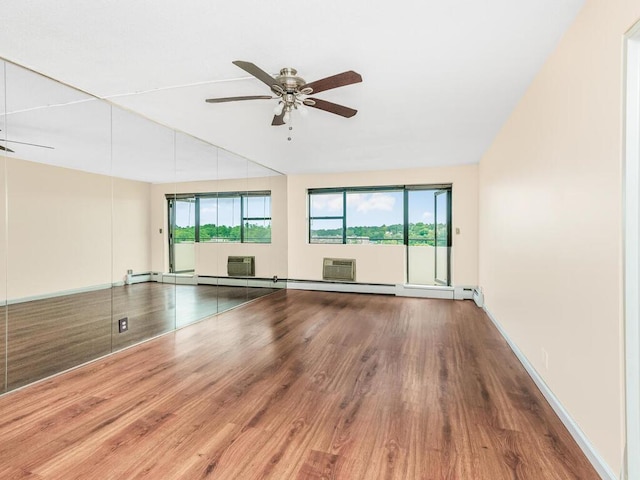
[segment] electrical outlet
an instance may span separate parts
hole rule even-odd
[[[127,331],[129,326],[128,317],[126,317],[119,319],[118,322],[119,333],[123,333]]]
[[[133,274],[133,270],[132,269],[128,269],[127,271],[127,275],[128,273],[129,275]]]
[[[546,370],[548,370],[549,366],[549,356],[547,351],[543,346],[542,349],[542,358],[543,364]]]

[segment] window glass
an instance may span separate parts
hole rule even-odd
[[[402,191],[385,191],[381,192],[347,192],[346,225],[347,223],[346,243],[369,244],[403,244],[404,232],[404,207]]]
[[[200,210],[200,224],[199,233],[201,242],[217,241],[217,198],[200,198],[199,202]]]
[[[409,246],[434,246],[434,190],[410,190],[408,221],[409,219]]]
[[[220,242],[241,242],[241,237],[240,229],[241,221],[240,197],[218,197],[217,202],[217,217],[216,240]]]
[[[271,219],[254,219],[252,220],[246,220],[245,223],[244,241],[250,243],[271,243]]]
[[[271,243],[271,195],[247,195],[241,194],[216,196],[212,194],[200,194],[198,198],[200,207],[199,226],[200,242],[234,242]]]
[[[341,217],[340,219],[310,219],[310,243],[334,243],[343,244],[343,221]]]
[[[271,200],[270,196],[248,196],[243,198],[245,202],[244,207],[244,214],[245,218],[271,218]]]
[[[310,214],[311,218],[318,217],[338,217],[342,218],[344,212],[343,207],[343,193],[327,193],[329,194],[320,193],[310,195]]]
[[[195,198],[191,198],[189,199],[180,199],[175,202],[176,215],[175,220],[174,239],[174,243],[195,242]]]

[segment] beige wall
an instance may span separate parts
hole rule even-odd
[[[621,218],[622,186],[621,174],[623,34],[640,16],[640,1],[592,0],[585,7],[545,65],[480,163],[480,255],[480,284],[484,289],[486,305],[533,365],[614,472],[620,472],[623,447],[622,318]],[[548,369],[543,360],[543,350],[548,352]]]
[[[478,210],[477,165],[466,166],[332,174],[296,175],[288,177],[289,267],[289,279],[322,280],[322,257],[356,258],[357,282],[399,284],[406,282],[406,250],[405,246],[381,245],[321,245],[308,243],[308,221],[307,192],[308,188],[394,185],[452,184],[452,218],[453,228],[460,228],[460,234],[452,237],[452,285],[477,285],[478,275],[478,227],[477,214]]]
[[[275,275],[281,278],[287,278],[287,176],[272,176],[235,180],[217,180],[171,184],[158,184],[152,186],[151,236],[152,270],[162,272],[169,272],[167,229],[168,222],[166,194],[183,193],[228,192],[270,190],[272,205],[272,244],[249,244],[200,243],[195,246],[196,275],[227,276],[226,263],[228,255],[247,255],[256,257],[256,277],[270,278]]]
[[[14,159],[7,159],[6,177],[7,195],[7,298],[13,300],[105,285],[123,280],[127,268],[149,271],[149,184],[136,182]]]
[[[150,215],[151,183],[112,178],[113,192],[113,281],[118,282],[123,280],[130,268],[135,273],[147,272],[151,270],[151,259],[150,244],[151,226]]]

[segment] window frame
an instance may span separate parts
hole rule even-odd
[[[402,216],[403,222],[403,236],[402,243],[390,244],[408,246],[409,244],[409,227],[408,192],[414,190],[449,190],[449,198],[452,198],[452,192],[453,188],[452,184],[422,184],[418,185],[397,185],[375,186],[342,187],[320,188],[309,188],[307,191],[307,215],[308,221],[307,244],[329,244],[324,242],[313,241],[313,239],[319,237],[312,237],[311,232],[312,220],[342,219],[342,242],[338,244],[347,245],[358,245],[358,243],[347,243],[347,194],[352,193],[374,193],[394,191],[395,192],[402,191],[403,204],[402,206],[403,212]],[[342,216],[312,216],[311,206],[312,202],[312,195],[325,194],[341,194],[343,195],[343,212]],[[386,245],[382,241],[373,245]],[[449,216],[453,215],[449,206]],[[451,242],[451,237],[449,234],[449,242]]]
[[[272,196],[270,190],[261,190],[259,191],[227,192],[179,193],[181,194],[164,194],[169,204],[172,201],[188,198],[195,198],[195,243],[222,243],[219,237],[209,241],[203,241],[200,237],[201,224],[200,203],[200,199],[216,199],[216,203],[220,198],[238,198],[240,201],[239,223],[240,227],[240,238],[227,243],[272,244],[272,217],[271,213],[272,207]],[[244,211],[246,199],[251,197],[269,197],[269,217],[246,217]],[[246,221],[261,221],[270,221],[270,233],[268,241],[246,240]]]

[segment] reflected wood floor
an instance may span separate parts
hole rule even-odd
[[[8,391],[142,341],[227,310],[253,299],[275,292],[275,289],[209,285],[179,285],[164,283],[147,282],[14,304],[0,308],[0,353],[4,368],[5,354],[5,334],[7,339],[6,352]],[[118,320],[126,316],[129,321],[129,331],[120,334],[118,330]],[[0,393],[5,391],[3,367],[0,382]],[[6,332],[4,327],[5,311],[7,316]]]
[[[282,291],[205,321],[123,351],[83,367],[0,397],[0,478],[67,479],[349,479],[464,479],[594,479],[599,478],[485,314],[471,302],[301,291]]]

